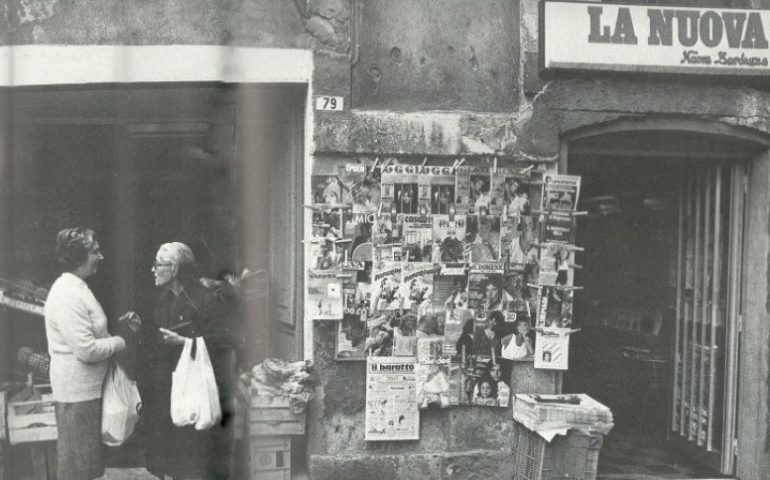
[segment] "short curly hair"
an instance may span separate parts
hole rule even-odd
[[[96,235],[95,231],[89,228],[79,227],[71,227],[60,230],[57,234],[56,241],[56,252],[59,262],[66,271],[71,271],[82,265],[87,260],[89,252],[96,241]]]

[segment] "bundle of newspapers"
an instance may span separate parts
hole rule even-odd
[[[296,413],[302,413],[307,403],[314,397],[314,389],[317,382],[313,375],[313,362],[309,360],[304,361],[290,362],[280,359],[270,358],[254,366],[249,372],[245,372],[240,375],[240,388],[245,396],[260,396],[289,398],[291,409]]]
[[[567,430],[574,429],[588,433],[596,433],[607,434],[614,426],[612,413],[609,408],[585,394],[563,394],[559,395],[515,394],[513,409],[514,420],[525,426],[531,431],[539,433],[544,438],[549,441],[557,434],[566,434]]]

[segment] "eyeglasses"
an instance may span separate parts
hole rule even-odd
[[[157,269],[161,267],[168,267],[173,265],[173,263],[169,262],[161,262],[157,260],[156,259],[153,263],[153,268],[156,269]]]

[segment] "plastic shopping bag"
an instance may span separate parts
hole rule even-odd
[[[199,337],[195,339],[186,339],[182,353],[172,376],[171,405],[171,417],[174,424],[178,426],[194,425],[197,430],[203,430],[209,428],[218,423],[221,418],[221,408],[212,366],[204,340]],[[196,349],[193,357],[193,345]]]
[[[109,446],[120,446],[131,436],[138,421],[141,407],[141,398],[136,383],[128,377],[122,367],[115,362],[111,367],[103,386],[101,431],[103,443]]]
[[[201,385],[200,386],[200,413],[195,424],[196,430],[204,430],[212,427],[220,421],[222,415],[219,394],[212,366],[205,342],[202,337],[197,337],[196,342],[197,352],[195,361],[198,363]]]
[[[198,403],[194,397],[195,388],[194,383],[196,375],[196,367],[192,353],[193,339],[187,338],[185,342],[182,352],[175,368],[172,374],[172,383],[170,403],[170,413],[173,423],[177,426],[184,426],[193,424],[197,421],[198,415]]]

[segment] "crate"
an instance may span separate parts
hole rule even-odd
[[[13,398],[32,398],[21,401],[12,401],[8,403],[7,427],[9,440],[11,445],[26,443],[48,441],[54,441],[58,438],[54,403],[51,392],[50,385],[34,385],[28,395],[24,394]]]
[[[244,409],[244,421],[247,425],[250,436],[300,435],[305,435],[305,413],[293,413],[290,408],[290,399],[286,397],[278,397],[254,395],[248,395],[245,390],[241,390],[239,397]]]
[[[538,434],[529,430],[518,422],[514,422],[514,480],[553,480],[557,479],[596,480],[599,454],[604,439],[601,434],[589,435],[570,430],[566,436],[558,435],[549,443]]]
[[[249,469],[252,480],[291,480],[291,438],[287,436],[273,436],[269,437],[259,436],[255,436],[250,438],[249,455]]]

